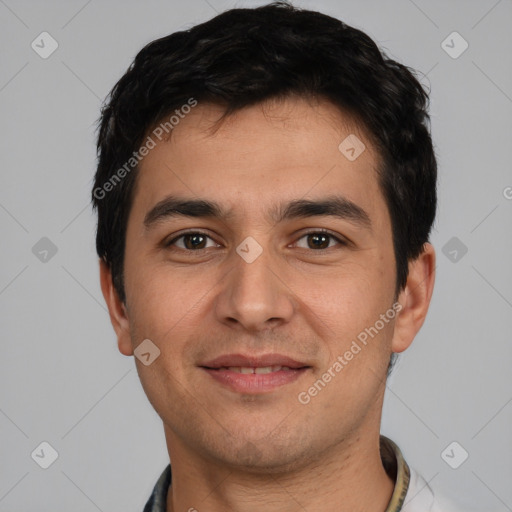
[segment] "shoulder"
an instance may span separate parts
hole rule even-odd
[[[468,509],[468,507],[456,503],[453,499],[438,493],[434,491],[425,479],[416,471],[410,467],[410,478],[409,487],[406,495],[402,512],[478,512],[477,509]]]

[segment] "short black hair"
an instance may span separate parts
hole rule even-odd
[[[98,220],[96,239],[97,254],[108,264],[112,274],[114,286],[122,302],[126,301],[123,274],[124,253],[128,215],[133,202],[140,148],[151,129],[182,111],[183,106],[199,102],[218,104],[224,108],[223,118],[239,110],[268,100],[296,96],[326,99],[356,120],[378,152],[381,162],[378,171],[378,181],[390,214],[396,265],[396,297],[406,284],[409,262],[421,254],[428,239],[436,211],[437,165],[430,133],[430,119],[428,113],[428,95],[411,69],[387,57],[365,33],[325,14],[297,8],[283,0],[260,7],[231,9],[204,23],[153,41],[139,52],[125,74],[112,89],[102,109],[97,144],[98,162],[92,194],[93,208],[97,208]],[[171,129],[172,121],[165,124]]]

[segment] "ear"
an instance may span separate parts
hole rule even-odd
[[[120,352],[124,355],[129,356],[133,355],[133,348],[131,343],[130,330],[130,324],[125,304],[121,302],[113,284],[111,271],[105,260],[99,259],[100,269],[100,280],[102,292],[109,311],[110,319],[118,339],[118,347]]]
[[[407,349],[410,345],[423,324],[426,317],[433,291],[435,278],[435,267],[436,257],[434,247],[429,243],[425,243],[422,253],[413,261],[409,262],[409,272],[405,288],[401,291],[398,300],[402,307],[395,322],[395,327],[392,342],[392,352],[401,352]]]

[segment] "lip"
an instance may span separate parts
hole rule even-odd
[[[248,356],[240,354],[226,354],[200,365],[201,369],[210,375],[215,381],[237,393],[256,394],[268,393],[282,386],[293,382],[309,371],[312,367],[286,356],[279,354],[268,354],[260,356]],[[284,366],[288,368],[262,374],[244,374],[228,369],[234,367],[246,367],[259,368],[271,366]]]

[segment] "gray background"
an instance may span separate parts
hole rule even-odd
[[[161,422],[144,395],[132,359],[120,355],[99,286],[97,260],[94,249],[95,220],[88,202],[95,165],[95,125],[101,102],[143,44],[179,29],[187,28],[233,6],[253,6],[264,2],[210,0],[172,1],[30,1],[0,0],[0,92],[1,156],[0,221],[2,237],[0,275],[1,352],[0,369],[0,511],[139,512],[168,460]],[[423,474],[433,487],[456,496],[463,502],[498,511],[512,510],[511,364],[512,290],[512,182],[511,161],[512,77],[510,57],[512,46],[512,0],[450,1],[391,0],[382,2],[321,0],[295,3],[331,14],[367,32],[391,56],[425,74],[421,81],[431,87],[432,131],[440,166],[438,218],[432,240],[438,252],[437,282],[428,319],[412,347],[402,357],[388,385],[382,431],[399,443],[409,463]],[[48,59],[42,59],[30,46],[43,30],[49,32],[60,46]],[[458,469],[453,469],[440,457],[444,449],[456,440],[470,455]],[[30,456],[43,440],[51,444],[60,455],[45,471]],[[455,60],[440,45],[455,30],[469,43],[469,48]],[[56,254],[42,252],[48,245],[45,236],[58,248]],[[457,51],[462,41],[447,42]],[[458,447],[451,458],[456,460],[462,453]]]

